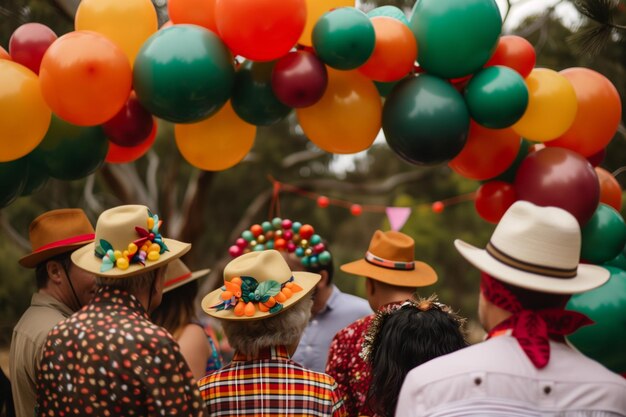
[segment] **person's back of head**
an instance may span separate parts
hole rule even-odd
[[[393,416],[402,384],[410,370],[430,360],[466,347],[463,326],[464,320],[452,312],[448,307],[438,303],[432,299],[406,302],[400,307],[392,307],[379,312],[369,328],[364,349],[364,355],[371,365],[372,380],[368,394],[368,405],[377,414],[383,416]]]

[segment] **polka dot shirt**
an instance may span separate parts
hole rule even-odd
[[[166,330],[150,322],[146,311],[133,295],[112,287],[102,287],[98,292],[92,302],[59,324],[49,333],[40,367],[37,383],[37,405],[36,416],[200,416],[203,406],[199,392],[188,367],[180,352],[177,344]]]

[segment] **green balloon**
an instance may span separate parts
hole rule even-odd
[[[390,94],[393,89],[401,80],[397,81],[387,82],[380,82],[374,81],[374,83],[381,97],[385,98]]]
[[[626,254],[625,256],[623,252],[616,257],[604,264],[604,266],[612,266],[626,271]]]
[[[494,180],[506,182],[512,184],[515,182],[515,178],[520,165],[529,153],[532,143],[526,140],[522,140],[518,153],[515,159],[509,168],[504,172],[498,176],[492,179],[487,180],[484,182],[494,181]]]
[[[36,153],[34,152],[25,157],[28,165],[28,172],[24,188],[21,193],[21,196],[27,196],[35,193],[41,190],[45,185],[50,177],[44,163],[36,157]]]
[[[418,0],[414,7],[409,25],[416,38],[419,49],[418,61],[421,67],[427,72],[445,78],[460,78],[471,74],[479,70],[490,58],[497,45],[501,30],[502,22],[499,10],[495,0]]]
[[[384,6],[378,7],[374,9],[367,13],[367,16],[371,18],[376,17],[390,17],[399,20],[403,23],[408,26],[409,22],[405,15],[403,11],[397,7],[388,5]]]
[[[471,117],[482,126],[493,129],[501,129],[509,127],[519,120],[523,115],[528,105],[529,97],[528,89],[522,77],[515,71],[509,68],[501,66],[494,66],[483,69],[472,78],[465,89],[464,95]]]
[[[0,208],[6,207],[19,197],[25,185],[28,172],[28,164],[25,157],[13,161],[0,163]]]
[[[43,140],[34,151],[33,157],[42,162],[50,176],[61,180],[74,180],[86,177],[100,168],[103,164],[108,151],[108,141],[103,130],[100,126],[84,127],[73,125],[53,115],[49,129]]]
[[[460,93],[445,80],[426,74],[401,81],[391,92],[384,103],[382,126],[388,144],[399,156],[411,163],[418,164],[437,164],[453,159],[463,148],[467,140],[470,122],[468,110]]]
[[[567,305],[566,309],[577,311],[586,315],[593,320],[595,324],[583,327],[567,338],[579,351],[602,364],[613,371],[619,373],[626,372],[626,271],[610,266],[605,268],[611,272],[611,276],[608,282],[600,287],[584,293],[573,295]]]
[[[312,42],[316,53],[321,60],[329,66],[341,70],[348,70],[355,69],[364,64],[373,53],[375,44],[375,32],[372,23],[364,13],[352,7],[346,7],[333,10],[325,14],[317,21],[312,33]]]
[[[138,99],[145,108],[157,117],[176,123],[191,123],[205,119],[220,110],[230,97],[234,79],[234,65],[231,53],[218,36],[206,29],[193,25],[175,25],[155,33],[145,42],[136,57],[133,72],[133,83]]]
[[[234,110],[241,119],[251,124],[259,126],[268,126],[276,123],[283,119],[292,109],[285,105],[278,100],[273,92],[271,83],[272,71],[276,62],[255,62],[247,60],[242,63],[235,76],[235,85],[233,89],[231,102]]]
[[[609,261],[619,255],[626,244],[626,225],[621,215],[615,209],[608,205],[600,203],[592,217],[585,225],[582,229],[582,237],[581,258],[592,263],[599,264]]]

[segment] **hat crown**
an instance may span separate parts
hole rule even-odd
[[[139,238],[135,227],[147,229],[147,220],[149,215],[149,211],[148,207],[141,205],[125,205],[112,208],[105,211],[99,217],[96,225],[95,238],[96,245],[100,245],[100,240],[105,240],[111,244],[115,250],[125,250],[129,244]]]
[[[279,252],[275,250],[266,250],[257,252],[250,252],[232,260],[224,269],[224,280],[229,281],[236,277],[248,276],[253,278],[259,283],[272,280],[282,284],[286,282],[294,275],[285,260]]]
[[[50,244],[83,235],[94,234],[94,229],[83,210],[77,209],[66,209],[52,210],[42,214],[32,221],[29,230],[29,237],[33,251]]]
[[[388,260],[400,262],[414,262],[414,240],[409,236],[403,233],[395,231],[387,231],[385,232],[377,230],[371,240],[368,251],[378,257]]]
[[[504,215],[493,233],[490,243],[499,251],[517,260],[534,265],[560,269],[573,269],[578,266],[581,246],[581,233],[579,224],[575,217],[565,210],[554,207],[540,207],[526,201],[518,201],[512,205]]]

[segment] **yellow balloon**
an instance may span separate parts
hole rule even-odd
[[[6,162],[21,158],[31,152],[43,139],[49,127],[51,119],[51,111],[43,99],[37,76],[30,70],[12,61],[0,59],[0,162]]]
[[[121,48],[128,58],[132,67],[136,55],[147,38],[158,30],[158,21],[155,8],[150,0],[82,0],[78,8],[75,18],[75,30],[87,30],[97,32],[108,38]]]
[[[312,46],[312,40],[311,38],[313,29],[318,20],[322,15],[331,10],[340,7],[355,7],[355,0],[306,0],[307,12],[307,21],[303,32],[298,42],[299,44],[307,46]]]
[[[321,100],[310,107],[297,109],[297,114],[301,127],[308,138],[320,148],[328,152],[339,154],[347,154],[359,152],[369,148],[381,129],[382,108],[381,99],[373,82],[357,71],[340,71],[328,68],[328,86]]]
[[[189,124],[175,124],[175,137],[178,148],[185,159],[192,165],[205,171],[219,171],[227,169],[237,164],[246,156],[253,146],[256,133],[256,126],[247,123],[238,118],[229,101],[219,112],[209,118],[197,123]]]
[[[529,101],[527,109],[522,118],[511,127],[516,133],[532,141],[546,142],[558,138],[570,128],[575,119],[578,106],[576,94],[574,88],[568,79],[561,74],[553,70],[542,68],[535,68],[525,80],[529,93]]]

